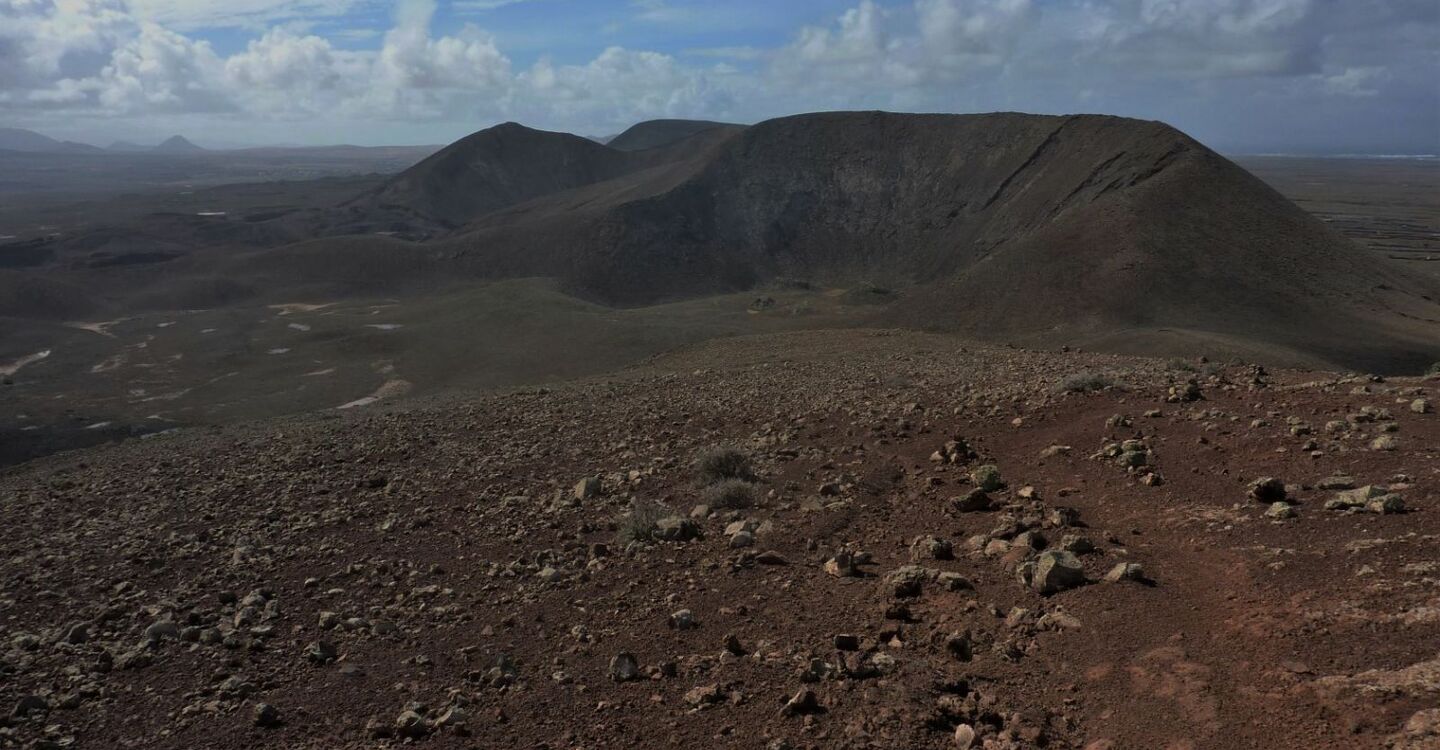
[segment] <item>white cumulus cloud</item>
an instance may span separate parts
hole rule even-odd
[[[1307,111],[1363,121],[1364,108],[1388,104],[1407,112],[1413,134],[1440,123],[1433,80],[1440,68],[1433,41],[1440,36],[1440,5],[1430,0],[858,0],[826,21],[796,28],[783,43],[756,47],[751,39],[717,37],[717,46],[670,53],[611,45],[576,63],[572,54],[515,65],[496,37],[472,23],[435,31],[436,0],[399,0],[384,31],[357,27],[345,14],[371,0],[0,0],[0,119],[33,124],[224,113],[213,122],[239,130],[247,123],[330,121],[348,127],[373,123],[454,123],[458,133],[506,118],[542,126],[601,133],[650,116],[748,120],[815,109],[880,107],[917,110],[1086,109],[1218,123],[1271,109],[1275,121]],[[701,4],[642,0],[628,9],[644,20],[671,23],[715,10]],[[241,28],[249,40],[222,56],[194,28]],[[480,20],[507,0],[462,0],[459,9]]]
[[[695,112],[717,113],[726,112],[732,103],[723,68],[710,71],[698,71],[682,65],[673,57],[657,53],[610,47],[586,65],[555,66],[549,60],[541,60],[518,77],[515,103],[521,116],[553,117],[563,121],[614,127],[641,119],[692,116]]]

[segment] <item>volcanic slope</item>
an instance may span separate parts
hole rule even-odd
[[[1411,277],[1379,264],[1247,172],[1167,124],[1102,116],[826,114],[769,120],[741,131],[708,131],[665,148],[670,164],[546,196],[481,218],[439,244],[468,274],[557,276],[567,290],[588,299],[622,306],[743,289],[786,277],[837,285],[871,282],[910,289],[889,315],[895,324],[960,330],[981,337],[1041,344],[1076,343],[1130,351],[1182,352],[1204,345],[1288,361],[1324,362],[1383,370],[1416,369],[1433,360],[1440,335],[1440,291],[1434,282]],[[605,147],[575,139],[599,155]]]
[[[180,135],[174,135],[150,150],[155,153],[166,154],[192,154],[204,152],[207,150],[197,145]]]
[[[515,123],[507,123],[470,135],[417,164],[355,202],[380,207],[396,207],[456,226],[489,212],[536,197],[617,177],[629,171],[632,160],[623,153],[578,136],[534,130]]]
[[[508,123],[471,135],[336,208],[301,211],[231,230],[228,245],[173,265],[193,288],[205,289],[207,276],[272,302],[407,293],[477,280],[546,277],[588,302],[631,307],[801,282],[820,289],[886,288],[876,313],[884,324],[959,331],[979,338],[1048,347],[1066,345],[1129,353],[1234,355],[1274,364],[1326,365],[1386,372],[1417,372],[1440,356],[1440,283],[1379,262],[1240,168],[1167,124],[1103,116],[925,115],[856,112],[800,115],[743,127],[691,123],[694,134],[653,148],[625,151],[575,136]],[[635,126],[657,138],[685,130],[664,121]],[[166,285],[170,271],[158,268],[138,289]]]
[[[735,129],[743,126],[712,121],[672,119],[661,119],[638,123],[609,141],[607,145],[612,148],[624,151],[637,151],[669,145],[700,133],[716,129]]]

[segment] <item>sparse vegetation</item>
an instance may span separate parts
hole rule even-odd
[[[1223,369],[1223,365],[1213,362],[1207,362],[1203,361],[1198,363],[1179,358],[1172,358],[1167,363],[1167,370],[1189,373],[1201,376],[1208,377],[1220,373]]]
[[[696,466],[702,484],[711,485],[727,480],[752,480],[754,477],[749,456],[732,446],[717,446],[702,452],[697,459]]]
[[[1440,375],[1440,361],[1437,361],[1428,368],[1426,372],[1427,375]]]
[[[1061,392],[1082,393],[1097,391],[1119,385],[1114,377],[1106,373],[1085,371],[1068,376],[1061,381],[1058,387]]]
[[[973,485],[981,490],[989,492],[1003,488],[1004,484],[998,467],[992,464],[986,464],[977,467],[970,472],[970,477]]]
[[[899,295],[896,291],[890,288],[876,284],[866,283],[845,291],[840,298],[844,304],[858,305],[871,304],[886,304],[894,300]]]
[[[637,541],[649,541],[654,537],[659,520],[674,514],[672,510],[663,504],[652,500],[637,498],[631,501],[630,510],[617,519],[616,542],[622,545]]]
[[[712,510],[719,509],[737,509],[748,508],[754,504],[756,495],[755,485],[750,482],[740,479],[727,479],[707,487],[703,494],[703,500]]]

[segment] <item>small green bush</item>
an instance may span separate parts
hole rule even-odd
[[[630,510],[617,519],[616,542],[622,545],[637,541],[643,542],[650,541],[654,536],[658,522],[662,519],[674,515],[672,510],[663,504],[650,500],[637,498],[632,500]]]
[[[707,487],[703,494],[704,503],[713,510],[726,509],[737,509],[748,508],[754,504],[756,495],[755,486],[750,482],[740,479],[727,479]]]
[[[839,299],[843,304],[858,305],[865,305],[886,304],[898,297],[898,292],[890,288],[874,284],[863,284],[857,287],[849,289],[842,293]]]
[[[1166,361],[1166,370],[1197,374],[1205,377],[1222,373],[1226,366],[1239,368],[1244,366],[1243,361],[1233,360],[1226,364],[1208,361],[1203,358],[1196,360],[1189,360],[1177,357]]]
[[[1436,362],[1429,367],[1426,372],[1427,375],[1440,375],[1440,362]]]
[[[998,467],[992,464],[985,464],[977,467],[970,472],[970,477],[974,486],[985,492],[992,492],[1005,486]]]
[[[701,482],[708,485],[731,479],[749,480],[754,478],[749,457],[737,449],[726,446],[719,446],[707,450],[701,453],[696,462],[697,469]]]
[[[1060,382],[1059,389],[1064,392],[1082,393],[1096,391],[1117,385],[1115,379],[1109,374],[1085,371],[1068,376]]]

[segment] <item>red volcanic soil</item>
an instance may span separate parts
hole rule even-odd
[[[865,747],[1276,748],[1437,747],[1440,419],[1432,410],[1436,380],[1387,380],[1093,355],[987,348],[945,336],[854,330],[716,341],[617,374],[543,389],[178,433],[35,461],[0,475],[0,700],[0,743],[16,747],[323,748]],[[1325,509],[1338,491],[1317,486],[1337,474],[1402,497],[1404,513]],[[695,458],[726,445],[749,457],[748,479],[707,490]],[[1274,520],[1248,490],[1262,476],[1280,480],[1295,517]],[[651,529],[624,516],[636,504],[673,510],[654,540],[627,542],[617,532]],[[987,493],[991,509],[973,491],[993,464],[1005,486]],[[1104,581],[1118,566],[1139,580]]]

